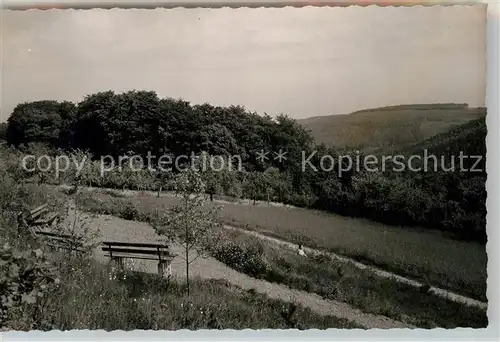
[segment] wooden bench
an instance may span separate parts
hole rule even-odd
[[[83,244],[74,236],[42,230],[44,228],[48,228],[54,224],[60,218],[58,212],[50,212],[47,208],[48,204],[46,203],[31,210],[25,218],[21,215],[22,225],[27,227],[32,236],[36,238],[42,238],[46,244],[52,247],[60,249],[60,248],[78,252],[84,252],[85,250]]]
[[[50,226],[59,219],[59,213],[55,212],[49,212],[47,208],[47,203],[31,210],[26,220],[29,226],[46,226],[44,225]]]
[[[39,228],[48,227],[52,226],[59,218],[59,213],[55,212],[49,212],[47,208],[48,204],[46,203],[29,211],[27,214],[23,213],[18,213],[18,225],[20,229],[27,229],[33,237],[36,237],[36,232],[35,228]]]
[[[46,240],[46,244],[50,246],[55,248],[60,249],[60,248],[82,253],[86,251],[84,247],[82,242],[78,240],[75,236],[45,231],[35,231],[36,235]]]
[[[114,264],[121,270],[123,270],[123,259],[127,258],[134,259],[158,260],[158,273],[161,277],[165,277],[169,278],[171,275],[171,261],[175,258],[175,254],[170,253],[168,245],[149,243],[137,243],[115,242],[106,241],[101,243],[103,244],[102,251],[107,252],[106,257],[109,257]]]

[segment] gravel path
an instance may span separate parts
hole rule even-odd
[[[299,304],[321,315],[331,315],[348,320],[368,329],[373,328],[387,329],[394,328],[414,328],[416,327],[393,320],[387,317],[365,313],[345,303],[324,299],[317,295],[293,289],[286,286],[253,278],[234,270],[213,258],[199,258],[190,265],[190,276],[206,279],[223,279],[243,289],[253,289],[257,292],[264,294],[271,298]],[[161,240],[151,226],[145,223],[124,220],[113,216],[105,215],[95,215],[83,213],[76,213],[71,209],[67,221],[73,223],[75,214],[82,218],[86,217],[89,221],[90,230],[99,234],[99,241],[107,240],[125,242],[155,242]],[[130,269],[151,273],[157,273],[157,261],[135,260],[124,261]],[[177,257],[172,261],[172,276],[178,278],[185,277],[185,264],[181,258]],[[107,263],[109,260],[100,249],[96,248],[94,252],[95,257],[98,261]],[[182,248],[178,245],[172,245],[171,250],[176,254],[182,253]]]

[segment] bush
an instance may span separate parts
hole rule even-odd
[[[259,251],[259,248],[254,245],[245,245],[241,246],[231,241],[228,241],[212,249],[212,256],[232,268],[256,278],[263,278],[269,270],[269,266],[262,257],[262,251]]]

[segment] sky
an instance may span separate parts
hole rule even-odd
[[[468,103],[472,106],[484,106],[486,86],[486,6],[355,7],[329,8],[330,7],[235,9],[159,9],[151,10],[123,9],[101,10],[3,11],[1,26],[1,72],[2,90],[0,121],[5,121],[18,103],[39,100],[66,100],[78,102],[86,95],[100,91],[155,90],[160,97],[182,98],[194,104],[209,103],[216,105],[243,105],[249,110],[272,115],[283,113],[297,119],[306,117],[348,113],[356,110],[388,105],[449,102]]]

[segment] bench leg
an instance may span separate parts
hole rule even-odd
[[[171,263],[166,261],[160,261],[158,264],[158,274],[160,277],[169,279],[171,276]]]
[[[124,269],[124,267],[123,258],[117,257],[113,257],[111,260],[112,265],[112,269],[118,271],[118,272],[122,272]]]
[[[167,277],[170,278],[171,278],[172,274],[172,267],[171,262],[169,262],[167,268]]]
[[[166,273],[166,262],[164,261],[160,261],[158,264],[158,275],[161,277],[165,277]]]

